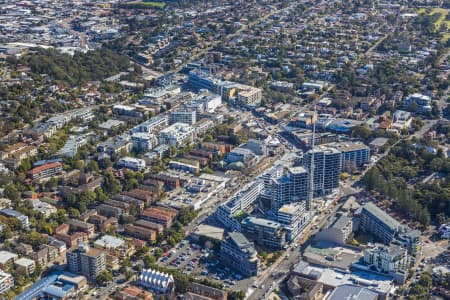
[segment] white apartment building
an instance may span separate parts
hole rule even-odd
[[[133,145],[133,148],[139,151],[141,150],[143,151],[147,151],[153,149],[153,147],[157,145],[157,139],[154,134],[146,132],[136,132],[131,134],[131,141]]]
[[[261,89],[249,86],[241,86],[243,85],[239,86],[239,90],[237,96],[237,100],[239,104],[249,107],[255,107],[260,105],[262,96],[262,91]]]
[[[409,266],[409,258],[407,253],[407,249],[397,245],[392,245],[388,246],[382,245],[377,245],[376,247],[364,250],[364,262],[372,268],[376,269],[378,272],[390,274],[394,276],[394,280],[398,282],[402,282],[406,279],[407,275],[407,271]]]
[[[124,157],[119,160],[119,166],[126,168],[133,169],[131,170],[139,171],[145,169],[146,165],[146,164],[145,160],[131,157]]]
[[[294,240],[298,235],[307,225],[310,219],[310,215],[306,210],[306,205],[304,201],[302,201],[283,205],[277,212],[277,220],[283,227],[287,231],[286,238],[289,241]]]
[[[14,280],[12,275],[1,270],[0,271],[0,295],[4,293],[13,287],[14,287]]]
[[[151,133],[155,134],[160,130],[167,127],[168,125],[168,117],[166,116],[156,116],[132,128],[131,132],[134,133],[140,132]]]
[[[264,180],[259,179],[246,185],[239,191],[223,204],[219,206],[216,212],[216,215],[218,219],[225,227],[236,231],[240,231],[240,224],[233,216],[239,212],[245,212],[251,204],[255,202],[264,189]]]
[[[160,144],[165,144],[165,145],[178,147],[183,145],[191,141],[193,141],[194,137],[194,132],[195,132],[194,128],[187,124],[181,123],[175,123],[159,132],[159,140]]]
[[[184,123],[190,125],[194,125],[197,121],[196,116],[197,118],[197,114],[196,110],[192,110],[182,109],[183,110],[179,110],[171,112],[170,111],[169,118],[169,124],[180,123]]]

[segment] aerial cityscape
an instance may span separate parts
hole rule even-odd
[[[254,1],[206,0],[0,0],[0,300],[137,299],[238,300],[325,300],[450,299],[450,105],[450,0],[258,0]]]

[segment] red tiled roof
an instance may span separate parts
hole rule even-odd
[[[43,171],[49,169],[59,167],[60,167],[63,165],[59,162],[52,162],[54,163],[50,163],[40,166],[36,167],[32,169],[27,172],[28,174],[32,174],[32,175]]]

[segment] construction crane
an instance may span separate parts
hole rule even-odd
[[[314,107],[312,120],[313,122],[313,128],[312,133],[311,148],[310,169],[310,177],[308,198],[306,203],[306,207],[308,212],[311,212],[312,208],[312,203],[314,196],[314,171],[315,165],[314,167],[315,145],[315,138],[316,122],[315,120],[317,108],[316,107],[316,99],[314,99]]]

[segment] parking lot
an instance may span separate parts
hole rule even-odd
[[[158,260],[158,264],[164,267],[169,268],[177,269],[181,270],[183,274],[190,275],[199,278],[207,278],[210,280],[221,282],[226,288],[238,289],[243,288],[245,291],[250,284],[255,280],[246,278],[234,270],[220,264],[215,252],[213,249],[208,249],[197,244],[187,241],[183,241],[174,248],[170,250],[162,257]]]

